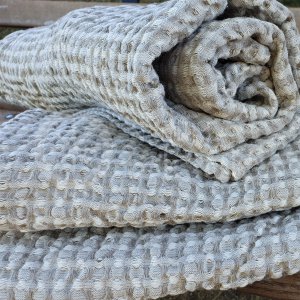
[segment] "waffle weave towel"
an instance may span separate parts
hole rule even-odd
[[[31,108],[0,127],[0,299],[137,299],[154,298],[202,288],[226,289],[240,287],[265,278],[276,278],[300,271],[300,226],[299,219],[300,193],[300,139],[299,134],[300,40],[293,16],[286,7],[273,0],[172,0],[161,4],[142,6],[96,7],[74,11],[51,25],[14,33],[0,41],[0,100]]]

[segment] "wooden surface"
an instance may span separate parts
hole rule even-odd
[[[0,124],[7,121],[11,119],[19,113],[23,111],[24,111],[24,109],[11,105],[1,104],[0,102]]]
[[[294,14],[297,24],[298,28],[300,28],[300,8],[291,8],[291,10]],[[298,299],[299,300],[300,300],[300,298]]]
[[[0,26],[9,26],[32,27],[45,25],[53,23],[56,20],[72,10],[85,7],[89,7],[97,5],[107,6],[118,5],[123,4],[115,2],[112,3],[108,2],[104,3],[94,2],[85,2],[61,1],[39,0],[0,0]],[[291,8],[295,15],[298,26],[300,27],[300,8]],[[130,5],[136,5],[135,3]]]
[[[0,0],[0,26],[9,26],[28,27],[32,27],[41,26],[53,23],[56,20],[71,11],[79,8],[88,7],[99,5],[99,3],[87,2],[58,1],[26,0]],[[111,3],[101,3],[102,6],[120,5],[120,3]]]
[[[265,297],[269,297],[270,299],[283,300],[300,300],[300,273],[292,276],[288,276],[275,280],[267,280],[255,283],[239,290],[240,292],[245,293],[252,294]]]

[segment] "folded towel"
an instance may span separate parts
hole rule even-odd
[[[299,173],[300,139],[299,134],[300,40],[293,16],[289,10],[274,0],[173,0],[161,4],[144,6],[96,7],[74,11],[51,25],[14,33],[0,41],[0,97],[2,101],[34,109],[26,111],[0,127],[0,258],[2,287],[0,293],[4,299],[124,299],[154,298],[204,288],[226,289],[240,287],[265,278],[275,278],[300,271],[300,237],[299,220],[300,186]]]
[[[175,295],[201,288],[210,289],[215,288],[226,289],[244,286],[254,281],[269,277],[276,278],[299,271],[300,265],[299,252],[300,242],[300,210],[290,211],[228,224],[210,226],[198,224],[168,226],[152,229],[114,228],[107,230],[102,228],[78,229],[67,229],[63,231],[44,231],[33,233],[10,232],[0,234],[1,271],[0,276],[2,285],[0,291],[1,299],[114,299],[154,299],[166,295]]]
[[[300,185],[298,161],[300,154],[300,138],[250,171],[246,177],[237,182],[223,183],[205,178],[202,172],[178,158],[152,147],[123,132],[116,127],[117,119],[109,121],[102,117],[101,108],[92,108],[74,112],[47,112],[43,110],[32,110],[21,114],[11,121],[2,125],[0,140],[1,147],[0,166],[0,213],[1,219],[0,230],[34,231],[70,227],[95,227],[130,226],[139,227],[192,222],[207,222],[230,221],[255,216],[275,210],[283,210],[295,207],[300,205]]]

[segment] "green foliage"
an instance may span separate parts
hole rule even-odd
[[[7,35],[13,32],[21,29],[22,28],[12,27],[0,27],[0,39],[4,38]]]
[[[281,1],[284,5],[294,7],[300,7],[300,0],[280,0],[280,3]]]

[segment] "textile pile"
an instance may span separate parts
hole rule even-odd
[[[299,134],[300,41],[293,14],[276,0],[172,0],[167,2],[142,6],[95,7],[73,11],[50,26],[15,32],[0,41],[0,101],[27,107],[26,111],[0,126],[0,299],[152,299],[202,289],[227,289],[240,287],[267,278],[277,278],[300,271],[300,142]]]

